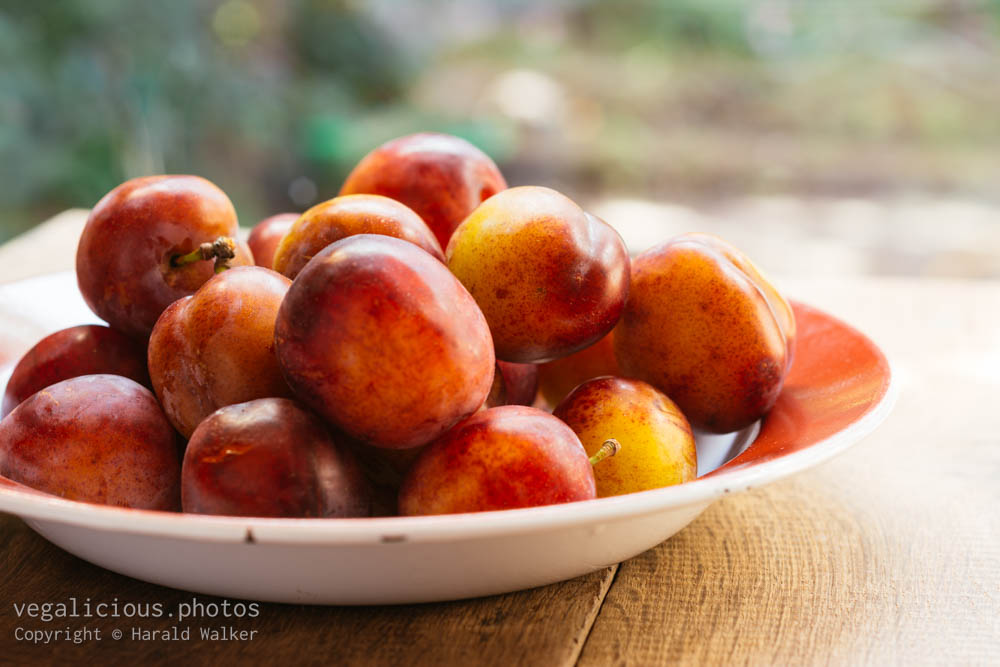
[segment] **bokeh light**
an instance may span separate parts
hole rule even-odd
[[[858,233],[858,219],[885,231],[901,211],[950,210],[955,226],[973,225],[978,245],[944,260],[939,251],[900,239],[878,271],[1000,276],[991,259],[1000,249],[994,211],[1000,210],[999,115],[1000,5],[972,0],[878,0],[866,3],[797,3],[786,0],[650,1],[430,0],[426,2],[321,0],[134,3],[118,0],[15,1],[0,6],[0,180],[0,239],[5,239],[68,207],[88,207],[126,177],[158,172],[195,172],[215,181],[232,197],[245,226],[274,212],[305,207],[336,194],[346,173],[363,154],[388,138],[420,130],[450,131],[472,141],[497,159],[512,184],[538,183],[558,188],[589,206],[621,211],[620,202],[643,202],[643,211],[685,209],[690,220],[716,220],[727,232],[731,213],[759,230],[772,223],[749,214],[762,202],[789,200],[802,205],[795,215],[841,217],[828,235],[860,248],[882,233]],[[807,219],[789,233],[816,227]],[[640,224],[661,225],[653,215]]]

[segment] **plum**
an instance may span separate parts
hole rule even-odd
[[[717,237],[699,233],[685,234],[641,254],[633,261],[630,297],[621,321],[614,333],[615,354],[624,374],[647,381],[671,397],[693,426],[720,433],[742,429],[763,416],[774,405],[791,364],[795,338],[795,321],[790,305],[739,250]]]
[[[623,309],[629,286],[629,258],[622,238],[609,225],[587,213],[565,196],[548,188],[527,186],[507,189],[481,204],[456,230],[446,250],[447,265],[478,302],[490,326],[499,359],[521,363],[542,362],[566,356],[595,343],[614,327]]]
[[[501,406],[480,412],[459,424],[428,446],[410,468],[399,492],[399,510],[401,515],[424,515],[501,510],[555,504],[595,498],[594,474],[587,455],[578,438],[567,425],[544,411],[527,406]]]
[[[372,490],[372,516],[397,516],[399,488],[409,468],[427,445],[404,449],[392,449],[367,445],[349,438],[348,444],[355,455],[366,478],[370,481]]]
[[[308,263],[290,287],[278,313],[275,329],[276,353],[285,377],[298,398],[352,437],[371,445],[402,449],[425,444],[482,406],[493,380],[495,361],[488,325],[474,300],[442,263],[412,243],[389,236],[362,234],[347,237],[325,248]]]
[[[184,512],[239,516],[274,517],[360,517],[370,515],[371,495],[369,487],[352,453],[336,440],[320,419],[291,400],[279,398],[264,398],[220,408],[202,421],[192,435],[184,455],[181,480],[182,503]]]
[[[401,137],[385,143],[364,157],[348,176],[339,194],[378,194],[397,200],[414,210],[435,234],[442,248],[446,247],[453,231],[474,208],[494,194],[506,188],[506,182],[496,165],[487,155],[465,140],[451,135],[434,133],[419,133]]]
[[[603,376],[623,376],[615,356],[612,331],[592,345],[568,356],[539,365],[538,370],[538,390],[541,396],[549,406],[557,405],[575,388],[587,380]]]
[[[102,198],[92,210],[80,238],[76,258],[76,273],[81,294],[93,312],[121,332],[143,340],[148,337],[159,315],[173,302],[194,292],[213,275],[214,267],[253,265],[252,255],[246,246],[235,241],[238,229],[236,213],[228,197],[215,185],[203,178],[183,175],[160,175],[133,179],[118,186]]]
[[[274,351],[274,325],[278,310],[291,282],[276,272],[259,266],[232,268],[210,279],[193,295],[178,300],[164,311],[153,330],[148,347],[148,364],[154,390],[171,422],[186,437],[190,437],[200,421],[220,407],[265,397],[291,397],[291,391],[283,379]]]
[[[45,337],[30,349],[17,363],[4,392],[1,416],[6,416],[22,401],[39,390],[60,381],[81,375],[102,374],[119,375],[130,378],[149,388],[150,384],[146,364],[146,351],[140,344],[116,330],[100,325],[81,325],[58,331]]]
[[[345,195],[326,201],[307,210],[294,224],[279,245],[274,255],[273,269],[293,280],[309,260],[326,246],[348,236],[365,233],[386,235],[412,242],[443,262],[444,258],[441,247],[434,235],[424,222],[414,211],[398,201],[378,195]]]
[[[281,213],[266,218],[253,227],[249,236],[247,243],[252,253],[255,265],[270,269],[273,268],[273,261],[275,252],[282,239],[291,227],[301,216],[297,213]]]
[[[497,360],[496,368],[492,387],[484,405],[485,408],[496,407],[503,405],[533,405],[537,394],[538,382],[538,366],[534,364],[521,364],[501,361]]]
[[[0,475],[39,490],[68,499],[141,509],[176,510],[180,508],[180,461],[177,436],[150,391],[133,380],[116,375],[98,374],[74,377],[49,386],[27,398],[0,422]]]
[[[603,377],[590,380],[577,387],[560,403],[553,413],[576,433],[588,454],[595,455],[610,438],[620,443],[620,449],[616,455],[594,467],[597,496],[604,497],[664,487],[692,480],[697,477],[697,453],[691,427],[677,406],[665,395],[645,382],[612,377]]]

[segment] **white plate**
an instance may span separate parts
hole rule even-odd
[[[336,604],[381,604],[449,600],[507,592],[569,579],[626,560],[662,542],[688,524],[719,496],[767,483],[825,461],[866,435],[888,414],[894,395],[888,364],[877,347],[853,329],[816,310],[796,304],[799,338],[795,365],[777,406],[757,438],[758,425],[734,435],[698,437],[699,474],[715,473],[683,485],[612,498],[539,508],[436,517],[402,517],[359,519],[263,519],[203,516],[124,509],[66,500],[37,492],[0,477],[0,511],[16,514],[52,543],[92,563],[142,580],[199,593],[276,602]],[[0,287],[0,327],[13,338],[38,337],[61,328],[97,321],[80,299],[73,273],[60,273]],[[839,375],[831,373],[827,357],[850,358]],[[854,345],[869,356],[836,354],[843,345]],[[8,361],[0,373],[0,385],[5,385],[13,363]]]

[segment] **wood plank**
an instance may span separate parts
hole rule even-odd
[[[889,352],[902,386],[898,404],[887,422],[864,442],[833,461],[796,477],[718,502],[688,528],[663,545],[621,565],[619,573],[583,651],[580,664],[860,664],[995,663],[1000,643],[1000,414],[1000,289],[995,284],[872,280],[851,284],[824,282],[796,284],[791,292],[858,324]]]
[[[192,619],[178,624],[176,619],[59,619],[48,622],[17,616],[14,604],[68,601],[75,596],[79,610],[89,597],[91,604],[119,602],[161,603],[167,613],[183,602],[221,603],[221,599],[148,584],[106,571],[59,550],[30,530],[23,522],[9,515],[0,515],[0,540],[5,583],[0,592],[0,662],[7,664],[36,664],[40,662],[78,662],[96,656],[111,664],[139,664],[158,661],[231,663],[251,657],[254,663],[302,662],[307,664],[370,665],[574,665],[616,569],[608,568],[574,580],[532,590],[474,600],[435,604],[373,607],[313,607],[302,605],[261,604],[257,618],[235,619]],[[76,644],[60,640],[43,646],[13,639],[17,627],[28,629],[100,628],[103,639]],[[192,640],[176,642],[130,640],[130,628],[166,629],[174,625],[191,626]],[[211,641],[198,639],[199,628],[223,626],[258,631],[251,641]],[[118,642],[110,637],[116,627],[127,635]]]
[[[35,227],[0,246],[0,282],[10,282],[30,277],[74,268],[77,243],[90,211],[83,209],[69,209],[41,223]]]

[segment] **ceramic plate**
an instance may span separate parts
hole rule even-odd
[[[548,507],[436,517],[402,517],[359,519],[262,519],[201,516],[117,508],[66,500],[35,491],[0,477],[0,510],[15,514],[52,543],[99,566],[142,580],[199,593],[265,601],[334,604],[380,604],[448,600],[514,591],[568,579],[626,560],[668,539],[722,495],[768,483],[822,462],[860,440],[887,416],[894,394],[889,363],[876,345],[855,329],[818,310],[796,302],[798,339],[794,365],[776,405],[761,423],[738,433],[722,436],[698,435],[699,479],[683,485],[617,497]],[[0,377],[2,387],[19,355],[45,334],[72,325],[97,322],[80,298],[73,273],[60,273],[0,287],[0,358],[5,361]]]

